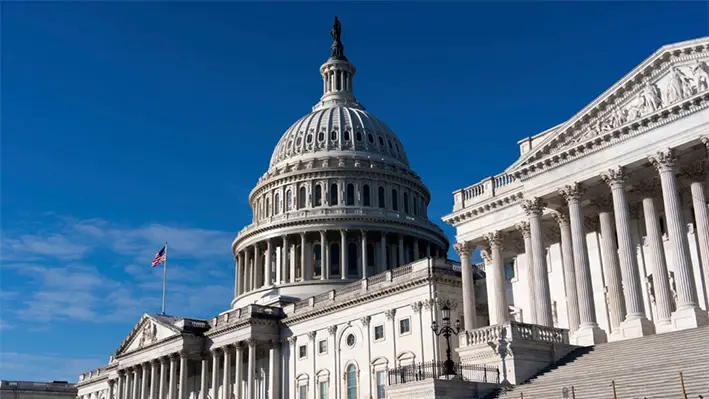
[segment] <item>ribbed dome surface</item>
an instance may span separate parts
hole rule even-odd
[[[330,155],[335,156],[352,156],[356,155],[392,161],[409,166],[405,152],[401,143],[388,126],[361,108],[342,106],[329,106],[315,111],[305,116],[293,124],[284,134],[277,145],[271,158],[270,168],[282,163],[287,163]]]

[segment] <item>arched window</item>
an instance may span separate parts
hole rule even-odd
[[[350,364],[346,370],[346,381],[347,395],[347,399],[357,399],[357,372],[356,368],[354,364]]]
[[[378,206],[383,209],[386,207],[385,194],[385,188],[380,186],[378,189]]]
[[[299,187],[297,203],[298,209],[301,209],[305,207],[306,197],[306,188],[303,186]]]
[[[286,191],[286,195],[285,200],[286,204],[285,211],[290,211],[292,208],[292,193],[290,189]]]
[[[340,275],[340,266],[339,268],[340,261],[340,257],[339,244],[335,243],[332,243],[330,249],[331,270],[330,271],[332,275]]]
[[[270,217],[271,215],[271,207],[270,198],[266,198],[266,217]]]
[[[274,200],[274,214],[279,214],[280,212],[280,195],[279,193],[275,193]]]
[[[354,186],[353,184],[349,184],[347,185],[346,194],[346,205],[350,206],[354,205],[355,201],[355,191]]]
[[[314,193],[314,201],[313,206],[317,207],[322,205],[322,188],[320,184],[319,184],[315,186]]]
[[[357,265],[358,256],[357,245],[354,243],[350,243],[347,248],[348,252],[347,253],[347,273],[349,277],[353,277],[358,275],[358,263]]]
[[[405,192],[403,196],[403,203],[404,211],[407,215],[409,212],[409,206],[408,202],[409,196],[408,198],[408,193]]]
[[[261,216],[261,199],[258,199],[256,203],[256,212],[255,210],[256,215],[256,219],[259,220],[260,220]]]
[[[330,200],[330,205],[338,205],[338,186],[336,183],[332,183],[330,187],[330,194],[329,192]]]
[[[315,276],[320,276],[322,272],[321,251],[321,245],[316,243],[313,247],[314,270],[314,272]]]
[[[362,198],[363,206],[371,206],[370,193],[370,189],[369,185],[365,184],[362,188]]]
[[[392,210],[397,211],[398,211],[398,198],[397,191],[396,189],[392,189]]]

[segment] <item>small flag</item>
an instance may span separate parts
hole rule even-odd
[[[166,261],[166,247],[163,247],[155,256],[154,260],[152,262],[152,267],[155,267],[161,264]]]

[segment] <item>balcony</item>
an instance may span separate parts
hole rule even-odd
[[[522,187],[521,182],[511,175],[504,174],[490,177],[478,183],[463,189],[454,192],[454,212],[485,200],[500,196],[504,194],[509,193],[515,189]]]
[[[471,364],[455,363],[454,368],[455,374],[446,375],[444,362],[437,362],[429,361],[399,367],[391,370],[387,370],[388,384],[386,391],[387,398],[395,399],[415,396],[420,399],[446,398],[457,399],[479,399],[498,388],[500,379],[500,372],[497,367]]]

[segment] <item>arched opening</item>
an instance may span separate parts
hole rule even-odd
[[[322,205],[322,188],[320,184],[319,184],[315,186],[314,193],[314,201],[313,206],[317,207]]]
[[[280,212],[280,197],[279,193],[276,193],[274,197],[274,214],[279,214]]]
[[[357,399],[357,370],[355,364],[350,364],[346,370],[346,379],[347,399]]]
[[[299,188],[297,202],[298,209],[301,209],[305,207],[306,197],[306,189],[303,185]]]
[[[408,193],[405,192],[403,196],[403,203],[404,211],[407,215],[409,212],[409,198]]]
[[[397,211],[398,211],[398,196],[397,191],[396,189],[392,189],[392,210]]]
[[[338,205],[338,186],[336,183],[332,183],[330,187],[330,192],[329,194],[330,200],[329,202],[331,206],[334,205]]]
[[[353,184],[349,184],[347,185],[346,194],[346,206],[350,206],[354,205],[355,201],[355,191],[354,186]]]
[[[385,188],[380,186],[378,189],[378,206],[383,209],[386,207],[385,194]]]
[[[313,254],[312,254],[314,261],[314,274],[319,277],[322,273],[321,249],[321,245],[318,243],[313,246]]]
[[[271,215],[271,207],[270,198],[266,198],[266,217],[270,217]]]
[[[286,199],[285,197],[286,206],[285,211],[290,211],[292,208],[292,193],[290,189],[286,191]]]
[[[357,264],[358,256],[357,245],[354,243],[350,243],[347,248],[347,273],[349,277],[357,276],[358,269]]]
[[[331,274],[334,275],[340,275],[340,258],[339,243],[332,243],[330,248],[330,252]]]
[[[369,185],[365,184],[362,188],[362,198],[363,206],[371,206],[370,192],[370,188]]]

